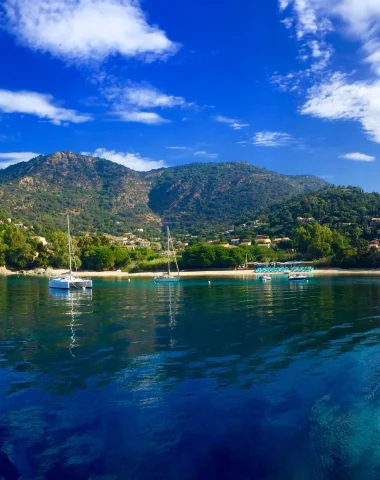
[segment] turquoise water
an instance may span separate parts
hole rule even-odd
[[[204,279],[183,281],[180,286],[156,286],[144,279],[128,281],[95,280],[93,294],[80,292],[66,293],[49,292],[45,280],[30,277],[0,279],[0,477],[31,479],[135,479],[182,479],[363,479],[380,477],[380,279],[372,277],[315,278],[306,284],[291,285],[279,278],[266,285],[255,281],[213,279],[211,285]]]

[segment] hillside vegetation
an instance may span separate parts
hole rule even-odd
[[[167,223],[177,230],[198,231],[211,226],[223,228],[246,218],[253,218],[260,209],[291,198],[302,193],[314,191],[325,186],[326,182],[311,176],[289,177],[241,162],[231,163],[193,164],[141,173],[106,160],[67,152],[58,152],[52,155],[40,156],[30,161],[17,164],[0,171],[0,216],[15,218],[22,222],[33,224],[37,230],[52,231],[55,227],[64,230],[66,213],[70,210],[73,216],[73,227],[75,232],[88,232],[121,234],[134,228],[141,227],[150,232],[158,232]]]
[[[354,187],[336,187],[330,186],[319,191],[294,198],[274,207],[270,207],[267,217],[270,232],[274,234],[290,234],[299,223],[298,218],[310,218],[323,225],[345,232],[354,234],[358,237],[363,236],[369,239],[377,235],[377,225],[371,220],[380,216],[380,193],[365,193],[362,189]]]

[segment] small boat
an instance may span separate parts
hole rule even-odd
[[[49,288],[56,289],[68,290],[73,289],[92,289],[92,280],[83,278],[79,278],[75,277],[72,271],[72,264],[74,259],[74,266],[75,264],[75,257],[73,257],[72,248],[71,236],[70,231],[70,224],[69,215],[67,216],[68,232],[68,239],[69,261],[69,272],[64,273],[59,277],[51,279],[48,284]]]
[[[153,279],[153,282],[156,283],[170,284],[177,283],[180,281],[179,269],[175,253],[172,239],[171,239],[169,227],[167,227],[167,245],[168,265],[168,269],[167,273],[163,274],[162,276],[158,276]],[[177,276],[171,274],[170,266],[171,262],[171,257],[174,257],[176,267],[177,271]],[[172,252],[171,250],[172,247]]]
[[[59,277],[51,279],[48,284],[49,288],[69,290],[72,289],[83,289],[92,288],[92,280],[79,278],[74,276],[71,270],[68,272],[64,273]]]
[[[260,280],[264,282],[273,280],[271,279],[273,278],[269,275],[263,275],[259,277],[259,281]]]
[[[289,275],[288,278],[289,282],[294,282],[307,280],[308,277],[304,275],[296,274],[298,275]]]

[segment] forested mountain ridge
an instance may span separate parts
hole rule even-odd
[[[302,218],[308,218],[313,219],[322,225],[324,225],[346,231],[354,232],[355,229],[360,229],[362,232],[357,231],[357,237],[363,234],[370,234],[376,220],[371,220],[380,217],[380,193],[367,193],[357,187],[345,187],[329,186],[318,191],[299,196],[286,201],[276,207],[270,206],[269,213],[266,217],[269,223],[269,227],[274,233],[283,234],[290,234],[293,229],[302,222]]]
[[[191,164],[140,173],[104,159],[67,152],[58,152],[52,155],[40,156],[28,162],[23,162],[0,171],[0,215],[16,218],[20,221],[52,227],[64,228],[64,216],[69,210],[74,212],[73,226],[78,231],[90,231],[114,233],[122,233],[140,226],[157,232],[166,224],[187,230],[212,226],[227,226],[245,218],[253,218],[260,209],[291,198],[302,193],[315,191],[326,186],[326,182],[312,176],[285,176],[243,162],[225,163]]]
[[[152,187],[149,194],[149,205],[152,210],[162,217],[164,223],[175,225],[181,225],[184,229],[197,227],[201,228],[206,225],[229,225],[241,220],[252,219],[259,209],[285,200],[302,193],[318,190],[327,185],[324,181],[312,176],[304,176],[294,177],[282,175],[242,162],[232,163],[194,163],[182,166],[153,171],[145,174],[145,178],[152,182]]]

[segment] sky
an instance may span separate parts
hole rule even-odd
[[[359,185],[367,191],[380,191],[380,0],[372,0],[194,0],[18,0],[0,0],[0,168],[44,154],[64,150],[100,156],[140,171],[195,162],[243,161],[285,174],[313,174],[339,185]]]

